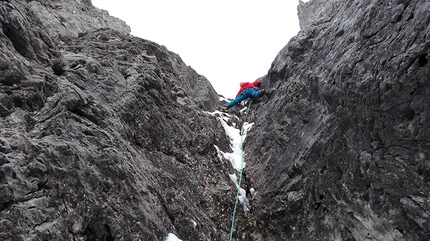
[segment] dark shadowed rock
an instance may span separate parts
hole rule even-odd
[[[268,102],[256,107],[255,128],[247,137],[246,151],[251,158],[247,176],[257,193],[252,205],[257,209],[252,218],[244,218],[242,230],[259,230],[249,233],[250,240],[430,240],[429,193],[430,168],[429,109],[430,97],[429,78],[430,38],[430,6],[428,1],[419,0],[411,1],[314,1],[299,6],[303,28],[278,55],[265,79],[265,86],[278,89]],[[314,9],[325,9],[323,14]]]
[[[214,144],[228,150],[228,140],[218,120],[205,111],[216,109],[218,96],[208,81],[184,63],[178,55],[155,43],[128,35],[129,29],[123,22],[112,18],[92,6],[89,1],[16,1],[0,2],[2,30],[1,34],[0,111],[0,191],[0,240],[164,240],[169,232],[184,238],[190,237],[194,240],[225,240],[227,236],[231,205],[234,201],[235,189],[229,177],[230,168],[228,161],[220,160]]]

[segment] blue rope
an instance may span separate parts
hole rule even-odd
[[[241,141],[240,146],[242,152],[241,153],[241,166],[239,174],[238,190],[236,196],[233,214],[232,215],[232,222],[231,226],[230,235],[229,241],[232,241],[232,238],[234,230],[234,226],[235,218],[237,207],[238,202],[240,193],[240,188],[242,180],[243,167],[244,161],[243,141],[243,127],[246,121],[250,107],[252,102],[252,98],[249,103],[248,108],[246,113],[245,118],[242,124],[240,132],[241,137]]]

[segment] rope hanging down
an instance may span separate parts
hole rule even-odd
[[[234,208],[232,216],[232,222],[231,226],[230,235],[229,241],[232,241],[232,238],[234,230],[234,226],[236,211],[240,193],[240,189],[242,178],[243,169],[244,159],[243,140],[243,133],[244,135],[243,128],[244,124],[245,124],[252,101],[252,99],[250,99],[250,100],[243,123],[242,123],[240,131],[241,140],[240,144],[241,152],[241,165],[240,169],[239,176],[238,188],[236,196]]]

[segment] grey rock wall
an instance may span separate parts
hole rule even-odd
[[[117,18],[110,16],[108,12],[97,8],[92,5],[91,0],[64,0],[60,1],[54,0],[46,0],[44,1],[28,1],[27,7],[31,13],[31,17],[38,19],[40,24],[47,33],[51,36],[59,36],[56,38],[61,39],[61,37],[78,37],[79,33],[84,33],[88,31],[93,31],[94,29],[107,28],[115,30],[124,34],[129,34],[131,31],[130,27],[123,21]]]
[[[123,22],[110,17],[91,6],[89,1],[12,1],[0,1],[0,44],[0,194],[0,240],[164,240],[169,232],[193,240],[227,240],[231,205],[234,201],[235,191],[228,175],[231,171],[227,161],[220,160],[214,144],[228,151],[228,140],[218,120],[205,111],[215,109],[219,97],[206,78],[185,64],[178,55],[155,43],[128,35],[129,29]]]
[[[342,5],[342,0],[325,0],[327,1],[312,0],[305,2],[299,0],[298,11],[299,24],[301,29],[306,29],[313,25],[317,25],[321,23],[330,21],[336,14],[338,6]]]
[[[258,210],[251,219],[251,227],[242,223],[243,232],[250,231],[250,240],[430,240],[429,194],[430,166],[430,114],[429,110],[430,96],[429,78],[430,66],[430,2],[422,0],[400,1],[361,0],[357,1],[337,1],[334,10],[329,2],[329,17],[323,21],[305,21],[301,31],[279,53],[264,80],[265,86],[277,89],[271,99],[255,108],[255,127],[247,139],[246,150],[249,160],[247,179],[257,192],[252,204]],[[309,6],[311,11],[303,9],[308,15],[317,6],[326,5],[323,1],[314,0],[300,7]]]

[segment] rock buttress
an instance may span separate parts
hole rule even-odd
[[[215,109],[217,94],[205,78],[183,63],[178,55],[155,43],[127,35],[127,28],[117,32],[116,27],[123,26],[121,20],[111,28],[99,28],[97,24],[86,28],[56,28],[57,24],[71,25],[98,12],[86,2],[70,21],[66,18],[58,20],[59,9],[73,9],[75,2],[29,1],[1,1],[0,64],[0,240],[164,240],[170,232],[185,240],[227,240],[231,210],[236,191],[229,178],[230,168],[228,162],[219,159],[214,145],[227,150],[228,141],[220,123],[204,111]],[[36,10],[44,8],[43,24]]]
[[[424,0],[394,1],[367,0],[363,1],[337,1],[335,14],[321,22],[316,21],[300,31],[278,55],[264,80],[264,87],[277,89],[270,100],[253,106],[255,125],[247,138],[245,150],[248,158],[247,177],[257,192],[252,202],[255,212],[242,223],[242,232],[249,231],[248,236],[252,240],[428,240],[430,236],[429,198],[430,162],[430,112],[428,107],[430,102],[429,72],[430,46],[430,3]]]

